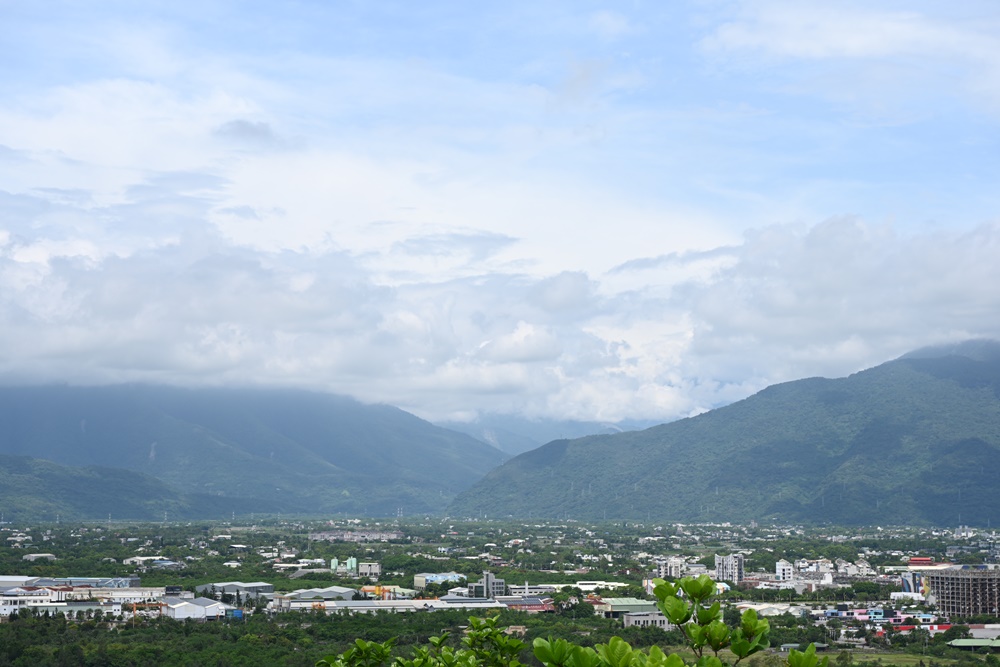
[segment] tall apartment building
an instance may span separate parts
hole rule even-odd
[[[789,581],[793,579],[795,570],[793,564],[786,560],[782,559],[776,562],[775,569],[776,579],[779,581]]]
[[[737,584],[743,581],[744,577],[744,558],[743,554],[737,553],[726,556],[715,556],[716,576],[716,580],[721,581],[729,581]]]

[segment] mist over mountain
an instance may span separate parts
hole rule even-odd
[[[768,519],[855,524],[890,523],[981,524],[1000,520],[1000,379],[1000,344],[993,341],[970,341],[959,345],[925,349],[841,379],[810,378],[772,386],[740,402],[691,418],[637,432],[555,441],[506,462],[457,498],[448,511],[455,516],[514,516],[702,521]]]
[[[65,466],[98,466],[138,472],[166,484],[178,503],[194,503],[190,512],[198,512],[193,496],[228,500],[201,503],[205,516],[238,511],[346,512],[373,515],[441,511],[452,498],[506,458],[502,452],[468,436],[437,427],[397,408],[381,405],[366,405],[345,397],[289,390],[187,389],[146,386],[58,387],[0,387],[0,454],[43,459]],[[86,493],[121,494],[114,486],[90,475]],[[87,477],[80,470],[60,472],[59,484],[72,484]],[[45,477],[43,468],[34,467],[35,473]],[[159,488],[150,497],[168,493]],[[38,488],[45,494],[48,482]]]
[[[610,434],[647,428],[659,423],[651,420],[625,420],[617,422],[594,422],[571,420],[531,419],[515,415],[497,414],[487,414],[469,422],[446,421],[437,423],[439,426],[466,434],[492,445],[511,455],[517,455],[536,448],[552,440],[584,437],[597,434]]]

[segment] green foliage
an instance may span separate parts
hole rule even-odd
[[[659,608],[671,623],[680,626],[698,660],[698,667],[718,667],[721,663],[718,655],[726,648],[735,656],[734,665],[769,646],[769,625],[766,619],[758,619],[756,612],[750,608],[744,612],[737,627],[732,629],[723,622],[723,615],[719,601],[708,602],[716,593],[716,583],[705,574],[697,578],[683,578],[674,584],[661,579],[654,579],[654,594]],[[713,655],[705,656],[705,648],[711,649]],[[814,667],[809,664],[800,667]]]
[[[789,652],[788,663],[788,667],[828,667],[829,658],[824,656],[822,660],[817,659],[815,645],[810,644],[805,652],[801,652],[793,649]]]

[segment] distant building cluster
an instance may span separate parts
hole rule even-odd
[[[309,534],[309,539],[315,541],[369,542],[386,542],[403,539],[404,533],[397,531],[350,530],[333,530],[331,531],[316,532]]]

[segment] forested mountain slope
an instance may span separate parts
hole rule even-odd
[[[0,387],[0,454],[34,457],[69,466],[98,466],[142,472],[163,481],[177,494],[244,500],[246,507],[273,507],[273,511],[348,512],[372,515],[437,511],[505,458],[501,451],[468,436],[439,428],[394,407],[362,404],[351,399],[323,394],[284,390],[181,389],[145,386],[115,386],[107,387]],[[206,509],[234,505],[227,503],[205,503]]]
[[[698,521],[768,519],[864,524],[879,523],[985,524],[1000,518],[1000,343],[976,341],[943,349],[923,350],[842,379],[811,378],[772,386],[740,402],[694,417],[636,432],[556,441],[508,461],[456,499],[448,511],[455,516],[516,516]]]

